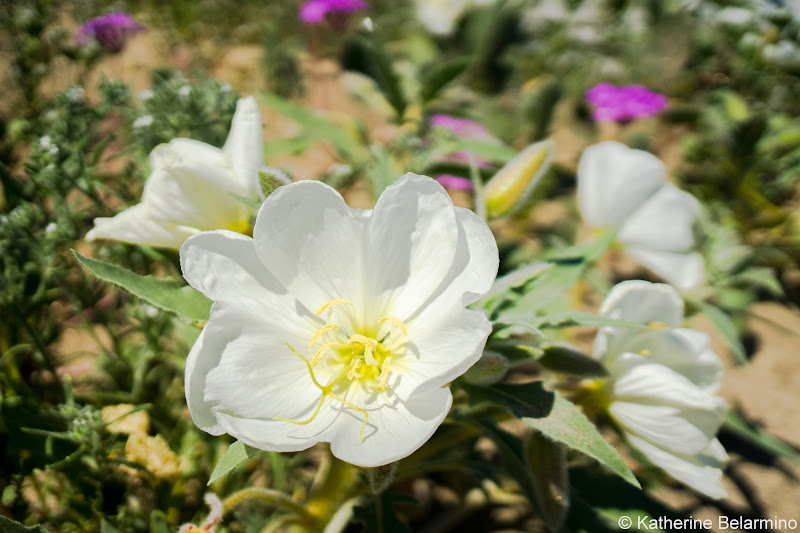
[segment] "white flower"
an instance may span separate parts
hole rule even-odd
[[[723,498],[726,494],[721,484],[722,468],[727,459],[727,454],[715,436],[725,417],[728,404],[717,394],[723,369],[720,360],[710,347],[710,338],[705,333],[680,327],[683,317],[683,302],[676,290],[668,285],[637,280],[620,283],[611,290],[600,308],[601,315],[651,325],[646,331],[624,328],[602,328],[595,342],[594,355],[604,363],[609,372],[609,379],[598,382],[595,391],[597,401],[606,409],[629,443],[674,478],[713,498]]]
[[[239,100],[225,147],[221,149],[190,139],[174,139],[170,143],[156,147],[150,155],[151,173],[145,185],[141,203],[121,212],[112,218],[96,218],[94,228],[85,236],[89,240],[104,238],[151,246],[179,248],[189,236],[200,231],[226,228],[238,231],[248,231],[253,209],[233,194],[258,201],[262,198],[257,172],[263,162],[262,128],[258,106],[253,97]]]
[[[491,4],[494,0],[415,0],[417,15],[421,22],[433,33],[439,35],[448,35],[452,33],[456,24],[462,15],[471,8],[478,6]]]
[[[691,251],[694,244],[692,221],[699,215],[700,206],[696,198],[667,182],[665,168],[662,162],[650,153],[633,149],[616,142],[604,142],[587,148],[580,158],[578,169],[578,200],[585,222],[591,227],[613,229],[631,257],[665,279],[680,290],[690,290],[701,284],[705,278],[704,262],[699,254]]]
[[[144,101],[151,99],[154,95],[153,91],[149,89],[145,89],[138,94],[139,98]]]
[[[408,174],[383,192],[374,210],[351,210],[336,190],[317,181],[302,181],[282,187],[268,197],[258,213],[253,238],[227,231],[204,232],[188,239],[181,250],[181,265],[186,281],[214,301],[209,321],[189,354],[186,367],[186,398],[193,419],[200,428],[214,435],[227,433],[255,448],[277,451],[301,451],[318,442],[330,442],[334,456],[362,467],[387,464],[409,455],[430,437],[446,415],[453,399],[447,384],[467,370],[480,357],[492,324],[482,312],[464,309],[491,288],[498,265],[498,251],[490,230],[473,212],[453,205],[443,187],[428,177]]]
[[[190,94],[191,90],[191,86],[187,85],[186,85],[179,87],[178,94],[181,96],[187,96]]]
[[[144,115],[139,117],[133,122],[132,127],[136,129],[149,126],[153,123],[153,119],[152,115]]]
[[[50,234],[56,231],[58,225],[54,222],[49,222],[51,223],[48,223],[44,230],[46,234]]]

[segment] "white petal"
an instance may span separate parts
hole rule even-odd
[[[626,351],[636,353],[642,353],[646,351],[648,360],[668,367],[708,392],[716,393],[720,388],[723,369],[720,359],[710,348],[710,338],[707,334],[689,329],[680,328],[678,329],[664,329],[653,331],[638,332],[623,344],[620,348]]]
[[[710,439],[715,435],[723,421],[727,410],[727,405],[723,399],[696,386],[683,376],[668,368],[635,354],[623,354],[609,367],[609,371],[616,379],[613,384],[612,403],[609,409],[616,420],[629,431],[659,444],[673,451],[681,453],[693,453],[705,447]]]
[[[294,298],[265,267],[256,253],[253,239],[237,233],[225,230],[199,233],[187,240],[181,249],[181,266],[184,277],[190,285],[214,301],[219,301],[261,317],[265,321],[279,326],[292,335],[301,336],[306,335],[306,341],[322,323]]]
[[[640,280],[630,280],[619,283],[613,287],[600,306],[599,315],[645,324],[652,322],[661,322],[672,327],[680,325],[683,319],[684,304],[679,294],[669,285],[652,283]],[[641,332],[628,328],[605,327],[600,329],[596,338],[593,352],[596,358],[604,359],[623,352],[625,343]]]
[[[377,202],[369,229],[370,258],[370,292],[377,300],[375,310],[387,309],[388,313],[404,321],[408,320],[445,286],[449,285],[447,277],[454,263],[461,230],[456,220],[456,212],[449,196],[443,187],[431,178],[409,173],[385,190]]]
[[[679,481],[708,496],[715,499],[724,498],[727,494],[721,482],[723,465],[727,460],[727,455],[717,439],[712,440],[706,449],[697,454],[690,455],[674,454],[664,450],[648,441],[632,435],[627,435],[629,442],[655,464]]]
[[[662,251],[642,246],[628,245],[625,251],[635,260],[663,278],[680,291],[692,290],[702,284],[705,280],[705,266],[702,256],[698,253],[686,253]]]
[[[251,96],[238,100],[236,109],[229,134],[223,149],[237,185],[237,190],[246,191],[245,196],[251,198],[259,198],[261,194],[258,176],[258,170],[264,163],[262,126],[259,108],[255,99]]]
[[[193,419],[200,428],[212,434],[227,433],[258,448],[280,451],[304,449],[316,442],[336,417],[336,413],[324,407],[313,421],[305,426],[271,419],[277,416],[298,421],[309,419],[321,397],[321,392],[313,383],[305,363],[288,349],[286,342],[302,345],[305,339],[296,338],[253,315],[224,304],[214,303],[211,318],[190,352],[186,367],[186,398]],[[255,425],[261,429],[257,432],[252,431]]]
[[[492,328],[491,323],[483,312],[464,309],[452,308],[449,313],[426,328],[424,324],[410,328],[409,342],[404,356],[391,364],[397,378],[390,383],[395,393],[402,399],[408,399],[424,392],[444,386],[465,372],[479,359]]]
[[[150,158],[154,161],[152,171],[145,185],[142,202],[148,206],[148,211],[156,220],[171,221],[204,230],[225,229],[236,223],[248,221],[252,209],[241,201],[233,197],[231,193],[241,194],[245,191],[235,191],[230,170],[212,165],[208,160],[213,158],[214,149],[221,156],[222,152],[202,143],[185,139],[177,139],[168,144],[157,147]]]
[[[187,238],[198,231],[194,228],[167,222],[156,221],[151,215],[145,205],[139,204],[122,211],[112,218],[99,217],[94,220],[95,227],[86,234],[86,240],[103,239],[109,239],[141,245],[170,248],[179,248]]]
[[[578,200],[583,217],[587,224],[593,227],[606,227],[618,225],[660,187],[666,182],[666,171],[662,162],[652,154],[639,150],[631,149],[620,143],[608,141],[591,146],[584,151],[580,159],[578,169]]]
[[[624,222],[617,235],[618,240],[628,245],[639,246],[656,250],[686,252],[694,245],[692,223],[700,212],[700,205],[696,198],[690,194],[680,190],[672,184],[666,184],[640,205]]]
[[[406,402],[379,396],[377,401],[370,406],[356,394],[352,401],[366,407],[369,414],[368,420],[364,433],[364,442],[360,442],[360,432],[363,420],[362,414],[347,408],[342,412],[336,423],[336,434],[331,443],[331,452],[340,459],[359,466],[368,467],[384,465],[396,461],[413,453],[431,437],[447,414],[452,403],[452,396],[448,388],[440,388],[416,395]]]
[[[652,283],[640,280],[632,280],[619,283],[611,289],[601,305],[598,313],[607,317],[631,321],[644,324],[652,322],[661,322],[671,327],[676,327],[680,325],[683,319],[684,311],[684,303],[680,295],[669,285]]]
[[[350,209],[336,190],[318,181],[302,181],[281,187],[267,198],[257,216],[254,233],[256,251],[261,261],[288,291],[312,311],[332,299],[348,299],[354,304],[353,308],[363,309],[365,304],[364,289],[366,264],[374,259],[366,256],[366,230],[369,216]],[[392,242],[383,246],[393,246]]]

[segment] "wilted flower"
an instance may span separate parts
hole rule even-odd
[[[415,0],[417,15],[420,20],[428,29],[431,32],[438,35],[448,35],[452,32],[461,16],[470,9],[477,6],[491,4],[494,0]]]
[[[103,407],[101,412],[103,421],[107,425],[106,428],[109,432],[130,434],[139,433],[148,433],[150,426],[150,421],[148,413],[142,410],[134,411],[136,406],[129,404],[119,404],[117,405]]]
[[[190,523],[184,524],[179,528],[178,533],[189,533],[193,532],[206,533],[214,533],[223,515],[223,504],[217,495],[209,492],[205,495],[204,500],[210,509],[209,513],[207,517],[200,526]]]
[[[374,210],[351,210],[336,190],[317,181],[302,181],[282,187],[268,197],[258,213],[253,238],[225,230],[193,235],[181,248],[181,266],[187,282],[214,301],[209,321],[188,356],[186,368],[186,397],[195,424],[212,435],[227,433],[249,445],[266,450],[298,452],[318,442],[330,442],[334,456],[362,467],[388,464],[412,453],[431,436],[448,412],[453,398],[447,384],[465,372],[480,357],[492,324],[482,312],[465,309],[491,287],[498,265],[498,249],[489,228],[471,211],[454,206],[444,189],[429,177],[408,174],[383,192]]]
[[[667,106],[667,99],[663,95],[649,91],[646,87],[639,85],[634,85],[619,87],[606,83],[601,83],[588,90],[586,94],[586,98],[593,108],[593,117],[596,122],[611,121],[622,122],[638,118],[642,118],[655,115]]]
[[[701,210],[697,199],[666,181],[666,169],[658,158],[647,152],[630,148],[620,143],[610,141],[588,147],[581,156],[578,167],[578,200],[584,220],[590,227],[611,229],[632,258],[664,278],[680,290],[691,290],[705,280],[704,262],[700,254],[691,252],[694,242],[692,223]]]
[[[484,191],[488,214],[492,219],[512,214],[524,206],[539,181],[549,168],[554,152],[554,143],[550,140],[544,140],[533,144],[529,146],[499,170],[487,184]]]
[[[180,462],[178,457],[170,448],[168,444],[161,435],[149,436],[144,432],[130,434],[125,448],[126,460],[141,465],[158,478],[171,479],[177,477],[180,471]]]
[[[589,405],[605,410],[621,431],[628,443],[674,478],[713,498],[722,498],[726,494],[721,484],[722,468],[727,459],[727,454],[715,436],[724,420],[728,408],[726,403],[718,394],[722,372],[721,361],[710,347],[710,337],[704,333],[680,327],[683,320],[683,300],[671,286],[636,280],[619,283],[611,290],[600,308],[600,315],[650,325],[648,330],[605,327],[599,331],[594,348],[594,356],[602,361],[608,370],[610,378],[597,381],[589,387]]]
[[[174,139],[170,143],[156,147],[150,155],[151,173],[145,185],[141,203],[123,211],[112,218],[96,218],[94,228],[85,236],[89,240],[104,238],[151,246],[178,248],[191,235],[200,231],[224,228],[245,232],[250,230],[250,219],[256,210],[234,195],[260,201],[262,197],[257,171],[263,163],[262,128],[258,106],[254,98],[239,99],[227,141],[222,150],[192,139]]]
[[[77,38],[78,44],[83,45],[87,44],[91,38],[109,52],[118,52],[124,47],[126,39],[131,35],[138,33],[145,30],[145,26],[133,20],[128,14],[119,12],[97,17],[84,23],[77,31]]]
[[[369,9],[369,4],[364,0],[308,0],[302,6],[299,13],[299,17],[301,21],[307,24],[318,24],[322,22],[330,15],[345,15],[350,13]]]

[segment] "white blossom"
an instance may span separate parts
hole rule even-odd
[[[146,90],[141,91],[138,96],[141,100],[145,101],[151,99],[154,95],[153,91],[149,89],[144,89]]]
[[[257,216],[253,238],[225,230],[201,233],[188,239],[181,249],[181,265],[186,281],[214,301],[209,320],[189,354],[186,367],[186,398],[193,420],[202,429],[214,435],[227,433],[253,447],[276,451],[301,451],[318,442],[330,442],[334,456],[362,467],[387,464],[409,455],[430,437],[447,414],[453,400],[447,384],[467,370],[481,356],[491,325],[484,313],[464,308],[490,289],[498,267],[498,249],[489,228],[471,211],[454,206],[444,189],[431,178],[409,174],[391,186],[380,197],[374,210],[351,210],[337,191],[318,181],[301,181],[280,188],[266,199]]]
[[[583,218],[588,225],[595,228],[606,228],[616,232],[617,237],[631,257],[665,279],[680,290],[690,290],[701,284],[705,278],[704,262],[701,256],[692,250],[694,243],[692,225],[700,210],[699,202],[690,194],[680,190],[666,181],[666,169],[658,158],[648,152],[632,149],[618,142],[604,142],[587,148],[581,157],[578,168],[578,199]]]
[[[262,199],[257,170],[263,165],[262,129],[258,105],[253,97],[239,99],[227,141],[222,149],[191,139],[174,139],[170,143],[156,147],[150,155],[151,173],[145,185],[141,203],[127,209],[113,217],[95,219],[95,227],[86,235],[88,240],[103,238],[150,246],[179,248],[189,236],[201,231],[225,228],[245,232],[249,231],[251,218],[255,210],[235,195],[254,200]]]
[[[713,498],[721,498],[726,494],[721,482],[722,468],[727,459],[727,454],[715,436],[725,417],[728,408],[726,402],[717,395],[722,374],[722,365],[717,355],[710,349],[710,337],[702,332],[680,327],[683,320],[683,302],[676,290],[668,285],[637,280],[620,283],[612,289],[601,306],[600,315],[650,325],[648,330],[605,327],[599,332],[594,348],[594,356],[602,361],[608,370],[610,378],[597,382],[594,391],[596,400],[608,413],[630,445],[637,449],[653,463],[681,482]]]
[[[180,96],[184,96],[184,97],[189,95],[191,91],[191,86],[187,85],[184,85],[179,88],[178,93]]]

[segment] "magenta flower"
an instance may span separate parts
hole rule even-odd
[[[97,17],[86,22],[77,30],[77,44],[86,45],[92,39],[109,52],[115,53],[120,51],[124,46],[127,37],[145,30],[146,26],[136,22],[128,14],[119,12]]]
[[[306,24],[310,24],[314,25],[323,22],[329,14],[345,14],[368,9],[370,5],[364,0],[308,0],[302,6],[299,13],[299,18]]]
[[[652,92],[642,85],[633,85],[618,87],[608,83],[602,83],[593,87],[586,92],[586,99],[593,108],[593,119],[599,122],[608,121],[623,122],[639,118],[651,116],[656,114],[667,106],[667,98],[663,95]]]
[[[497,141],[485,128],[478,123],[470,119],[461,119],[443,114],[437,114],[432,116],[429,122],[431,126],[446,129],[456,136],[465,139],[471,139],[492,142]],[[475,158],[477,166],[482,167],[486,167],[490,166],[490,162],[481,158],[477,158],[468,152],[461,151],[446,155],[446,161],[468,163]]]
[[[473,184],[471,180],[463,177],[446,174],[435,177],[435,180],[441,184],[444,187],[448,189],[471,191],[473,188]]]

